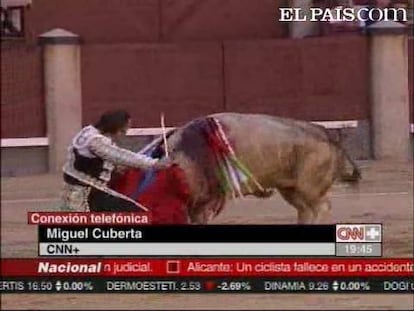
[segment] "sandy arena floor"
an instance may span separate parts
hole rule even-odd
[[[412,295],[333,295],[329,294],[319,295],[259,294],[241,295],[216,294],[202,295],[160,294],[126,294],[110,295],[88,294],[78,295],[66,294],[60,295],[6,294],[1,296],[2,309],[12,310],[80,309],[138,309],[142,310],[161,309],[185,309],[189,310],[204,309],[298,309],[302,310],[315,309],[377,309],[387,310],[400,309],[409,310],[414,308]],[[413,163],[366,162],[361,164],[363,171],[363,180],[358,187],[350,187],[344,184],[334,185],[331,194],[333,205],[333,222],[382,222],[384,226],[384,257],[413,257]],[[53,210],[57,203],[61,183],[60,176],[45,175],[19,178],[1,178],[1,257],[37,257],[37,240],[36,227],[27,225],[27,211],[42,210]],[[216,219],[214,223],[239,224],[253,223],[266,224],[295,223],[296,212],[277,195],[270,199],[264,200],[249,199],[229,204],[223,213]]]

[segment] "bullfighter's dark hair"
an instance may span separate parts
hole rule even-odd
[[[128,122],[131,118],[129,113],[124,110],[111,110],[113,111],[108,111],[103,114],[98,121],[93,125],[104,134],[114,134],[123,129],[127,126]]]

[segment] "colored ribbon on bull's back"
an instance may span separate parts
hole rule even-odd
[[[247,189],[251,190],[250,181],[261,191],[264,191],[264,189],[250,171],[241,162],[237,157],[227,137],[219,120],[214,118],[207,118],[207,125],[204,129],[206,138],[216,160],[217,170],[217,174],[223,192],[232,195],[232,197],[243,197],[242,188],[243,184]]]

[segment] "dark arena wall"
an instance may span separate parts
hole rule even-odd
[[[414,82],[414,68],[413,70],[414,64],[414,37],[411,37],[408,41],[408,69],[409,79],[408,77],[409,85],[409,94],[410,98],[409,102],[410,106],[410,123],[413,124],[414,122],[414,86],[413,88]]]
[[[36,40],[37,35],[54,28],[59,27],[81,35],[85,43],[125,43],[171,41],[196,40],[222,40],[245,39],[274,38],[284,37],[287,33],[287,25],[277,21],[278,7],[283,5],[285,1],[263,0],[126,0],[119,1],[107,0],[88,0],[86,6],[84,0],[35,0],[28,14],[28,18],[31,28],[29,35],[31,40]]]
[[[46,125],[45,110],[43,96],[43,79],[42,52],[40,47],[32,44],[27,44],[24,42],[8,42],[2,41],[1,48],[1,128],[2,138],[34,137],[41,136],[46,136]]]
[[[110,0],[88,0],[87,6],[83,0],[37,0],[25,10],[26,38],[1,45],[4,65],[2,84],[2,111],[3,115],[2,138],[45,136],[45,110],[42,91],[43,81],[41,48],[37,44],[38,35],[56,27],[68,30],[81,36],[81,46],[83,119],[85,124],[95,119],[100,112],[106,109],[123,106],[130,110],[134,117],[135,126],[159,126],[159,112],[165,111],[169,125],[177,125],[193,117],[219,111],[258,112],[311,120],[363,120],[369,118],[368,56],[367,39],[363,36],[318,37],[299,40],[286,39],[288,25],[277,22],[278,2],[267,0],[250,1],[246,0],[125,0],[116,4]],[[18,130],[14,123],[17,115],[22,118]],[[29,72],[30,78],[22,80]],[[21,116],[22,109],[27,113]]]
[[[366,38],[357,36],[308,39],[304,41],[279,39],[275,40],[245,40],[218,42],[194,42],[159,44],[112,44],[108,45],[96,44],[85,45],[82,50],[83,115],[86,123],[96,119],[102,110],[116,106],[124,106],[133,113],[135,126],[158,126],[160,113],[164,110],[170,123],[176,125],[198,116],[220,111],[231,111],[264,113],[309,120],[363,120],[369,117],[368,94],[369,90],[367,45]]]
[[[329,121],[358,120],[358,127],[341,130],[344,145],[355,159],[366,159],[372,157],[371,111],[370,92],[372,78],[369,68],[371,59],[369,36],[357,33],[324,35],[322,24],[320,35],[303,39],[288,39],[288,23],[278,22],[278,7],[287,5],[287,1],[261,0],[87,0],[36,0],[24,9],[25,38],[3,40],[1,46],[2,60],[2,138],[47,137],[43,53],[38,36],[52,29],[61,28],[80,36],[82,117],[83,125],[93,122],[106,109],[124,107],[133,115],[133,127],[159,127],[160,112],[166,113],[167,126],[176,126],[199,116],[222,111],[270,114],[313,121]],[[42,172],[47,170],[47,145],[1,149],[5,159],[1,171],[8,174],[23,172]],[[414,40],[410,37],[408,53],[409,65],[411,123],[413,122],[412,53]],[[135,150],[151,137],[135,137],[126,139],[125,146]],[[20,163],[28,163],[35,161],[32,168],[21,167]]]

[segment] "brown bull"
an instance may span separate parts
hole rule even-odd
[[[221,113],[208,116],[218,119],[223,126],[230,143],[239,159],[248,169],[265,190],[256,188],[242,187],[243,194],[266,198],[272,194],[272,189],[277,189],[284,199],[296,208],[298,213],[298,223],[305,224],[318,223],[331,209],[331,204],[327,194],[334,181],[339,178],[343,181],[354,182],[360,178],[360,172],[353,162],[337,142],[331,139],[325,128],[307,122],[264,115],[254,114]],[[174,131],[168,138],[168,146],[170,153],[170,158],[184,170],[191,194],[191,202],[188,208],[188,214],[191,222],[205,224],[220,212],[224,205],[227,198],[217,189],[217,185],[214,181],[214,169],[209,164],[204,137],[195,130],[197,124],[202,118],[190,122]],[[346,173],[346,161],[354,168],[352,173]]]

